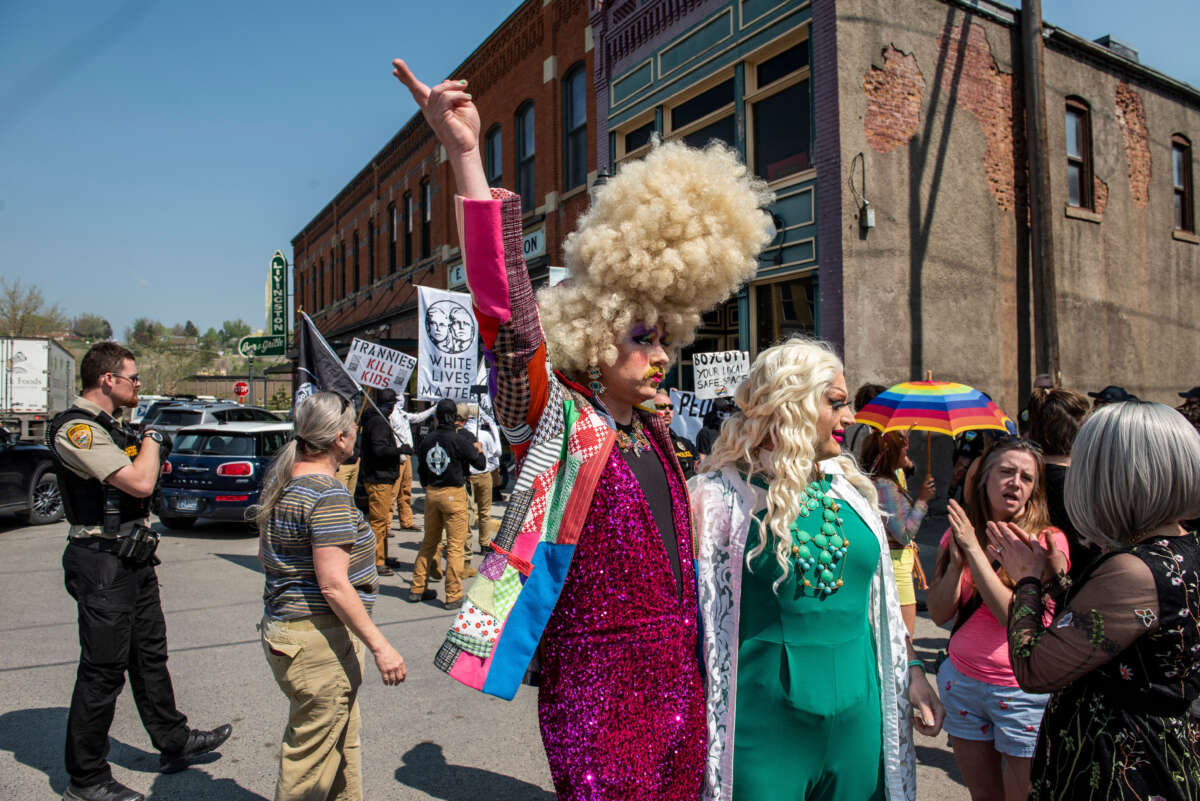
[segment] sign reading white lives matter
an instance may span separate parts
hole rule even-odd
[[[391,388],[399,394],[405,392],[411,373],[417,362],[413,357],[400,351],[354,337],[345,360],[345,368],[359,383],[382,389]]]
[[[419,286],[419,342],[417,399],[433,401],[446,397],[456,401],[472,401],[471,388],[477,374],[478,332],[469,294],[441,290]]]
[[[749,352],[735,351],[710,352],[708,353],[696,352],[692,355],[694,371],[694,394],[699,399],[712,399],[732,396],[740,384],[745,381],[749,374]]]

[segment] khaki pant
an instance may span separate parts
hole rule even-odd
[[[469,529],[477,527],[478,535],[478,542],[480,549],[486,549],[490,544],[497,526],[495,519],[491,517],[493,475],[489,472],[480,474],[471,474],[468,490],[475,513],[469,521]]]
[[[339,466],[335,472],[335,476],[340,482],[344,484],[353,497],[356,489],[359,471],[359,461],[356,460],[352,463],[345,463]]]
[[[411,529],[414,525],[414,521],[412,509],[412,455],[406,455],[403,462],[400,466],[400,475],[397,485],[396,512],[401,528]]]
[[[360,717],[356,694],[362,681],[364,646],[334,615],[316,615],[287,622],[263,617],[261,639],[266,659],[281,690],[291,703],[283,738],[275,801],[362,801]]]
[[[384,566],[387,555],[387,541],[390,530],[398,482],[391,483],[364,483],[364,487],[368,500],[368,522],[376,538],[376,566]]]
[[[445,578],[445,601],[451,603],[462,599],[461,575],[463,570],[464,548],[468,532],[467,526],[466,495],[463,487],[426,488],[424,524],[424,537],[415,562],[411,592],[418,595],[424,592],[431,563],[435,560],[444,527],[447,535],[447,548]]]

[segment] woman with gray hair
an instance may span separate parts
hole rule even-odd
[[[1200,725],[1187,711],[1200,692],[1200,535],[1185,530],[1180,521],[1200,515],[1200,436],[1176,411],[1158,403],[1126,402],[1099,408],[1084,424],[1074,442],[1065,490],[1067,510],[1080,535],[1104,551],[1066,594],[1051,624],[1043,625],[1043,574],[1062,571],[1060,556],[1046,551],[1011,523],[989,524],[989,549],[1016,582],[1008,618],[1009,649],[1014,673],[1026,692],[1053,692],[1044,716],[1033,763],[1031,798],[1179,799],[1200,797]]]
[[[276,799],[362,799],[360,721],[356,695],[362,680],[363,644],[371,650],[385,685],[395,685],[405,679],[404,661],[369,618],[378,585],[375,557],[375,536],[358,511],[348,490],[335,477],[336,469],[353,450],[357,432],[354,406],[335,393],[321,392],[302,400],[295,411],[295,436],[278,454],[265,480],[261,503],[252,510],[260,532],[260,560],[266,577],[261,637],[264,653],[279,686],[291,704],[283,739]]]

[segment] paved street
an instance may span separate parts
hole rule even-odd
[[[110,756],[117,779],[158,799],[242,801],[272,798],[278,745],[287,707],[265,664],[255,627],[260,617],[262,580],[257,559],[257,540],[248,529],[202,523],[190,532],[174,532],[163,538],[159,573],[171,644],[170,664],[179,705],[194,726],[209,728],[232,719],[235,731],[217,757],[182,773],[164,777],[127,689],[118,702]],[[384,688],[370,659],[361,697],[364,722],[364,775],[367,798],[522,801],[551,801],[554,796],[537,729],[535,692],[525,687],[511,703],[462,688],[431,665],[448,620],[439,603],[412,605],[402,602],[418,541],[416,532],[396,532],[391,549],[405,567],[384,581],[374,618],[408,662],[408,681],[396,688]],[[74,605],[62,586],[61,554],[67,525],[23,527],[9,518],[0,520],[0,602],[4,648],[0,652],[0,799],[47,801],[60,797],[68,781],[61,763],[65,721],[78,653]],[[917,738],[919,799],[967,799],[942,734],[935,739]],[[918,623],[917,647],[927,656],[944,647],[946,633],[923,618]]]

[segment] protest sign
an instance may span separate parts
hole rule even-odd
[[[419,286],[419,343],[417,399],[433,401],[446,397],[456,401],[472,401],[471,388],[477,374],[478,332],[469,294],[446,291]]]
[[[673,432],[690,440],[694,443],[703,423],[703,416],[712,409],[713,401],[700,399],[692,392],[681,391],[677,389],[669,389],[669,395],[674,408],[674,415],[671,426]]]
[[[749,375],[749,352],[736,351],[710,352],[709,353],[695,352],[692,356],[694,372],[694,389],[697,399],[709,400],[719,397],[731,397],[738,387]]]
[[[391,388],[400,394],[405,392],[413,369],[416,365],[416,359],[402,352],[354,337],[345,361],[346,370],[360,383],[381,389]]]

